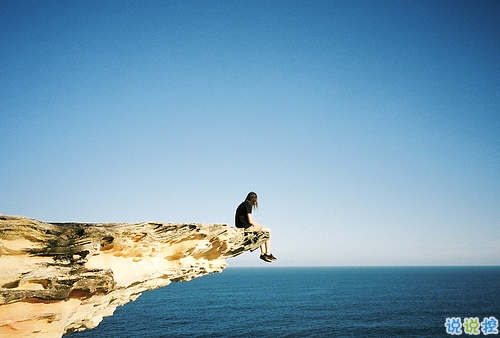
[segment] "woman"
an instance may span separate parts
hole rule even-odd
[[[236,227],[245,229],[245,231],[258,231],[256,232],[266,231],[270,233],[270,230],[261,226],[253,219],[252,214],[252,209],[257,209],[258,207],[257,194],[254,192],[250,192],[247,196],[244,202],[243,202],[237,207],[235,217],[235,223]],[[277,259],[270,253],[270,239],[260,246],[261,252],[260,259],[269,262],[275,261]]]

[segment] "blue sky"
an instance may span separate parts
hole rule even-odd
[[[46,221],[118,222],[160,221],[164,222],[233,223],[235,209],[249,191],[258,192],[260,207],[253,218],[273,230],[273,252],[279,259],[275,265],[500,265],[500,31],[500,3],[496,1],[458,1],[4,1],[0,2],[0,213],[25,216]],[[230,266],[263,265],[255,251],[229,261]]]

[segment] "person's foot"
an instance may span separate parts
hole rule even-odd
[[[260,256],[260,260],[261,259],[267,262],[271,262],[273,261],[269,256],[265,254],[261,254]]]
[[[266,255],[271,261],[275,261],[278,259],[271,254],[267,255]]]

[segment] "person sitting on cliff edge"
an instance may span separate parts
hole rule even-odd
[[[235,224],[237,228],[244,228],[245,231],[252,232],[254,231],[259,232],[266,231],[270,233],[270,229],[264,227],[259,224],[253,219],[252,214],[252,209],[257,209],[258,207],[257,194],[254,192],[250,192],[247,196],[244,202],[243,202],[237,207],[235,215]],[[277,259],[271,254],[270,249],[270,239],[260,246],[261,254],[259,258],[267,262],[271,262]]]

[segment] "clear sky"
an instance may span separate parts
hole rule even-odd
[[[419,1],[43,1],[1,0],[0,13],[0,213],[25,216],[51,222],[134,222],[147,221],[234,224],[234,211],[250,190],[258,193],[260,205],[253,218],[273,231],[273,253],[279,260],[271,265],[500,265],[500,1]],[[228,261],[230,266],[265,265],[254,251]]]

